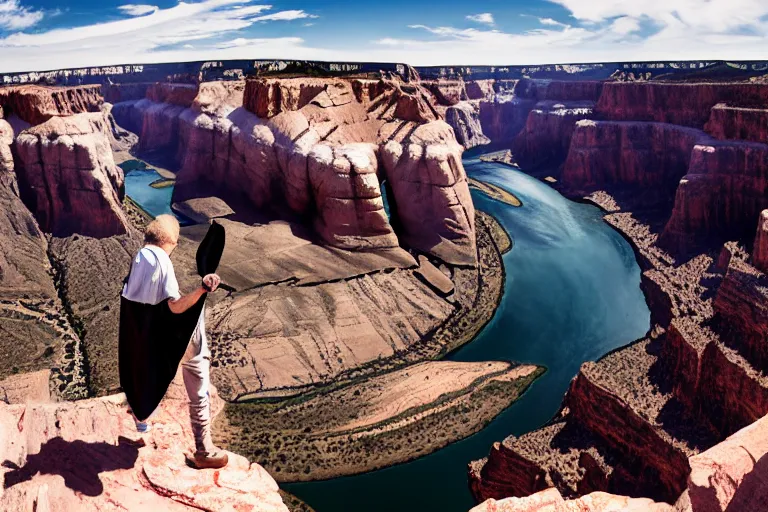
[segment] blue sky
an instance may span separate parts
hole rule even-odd
[[[234,0],[147,1],[75,0],[64,4],[51,0],[0,0],[0,71],[24,71],[117,64],[236,58],[258,59],[263,58],[404,62],[415,65],[498,65],[631,60],[728,59],[768,60],[768,0],[519,0],[433,1],[345,2],[334,0],[321,2]]]

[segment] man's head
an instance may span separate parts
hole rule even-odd
[[[180,227],[177,219],[171,215],[164,214],[156,217],[147,227],[145,233],[145,244],[157,246],[165,250],[169,255],[177,245],[180,231]]]

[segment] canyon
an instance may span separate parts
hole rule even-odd
[[[706,480],[696,462],[710,459],[707,448],[728,455],[729,437],[765,415],[762,311],[765,303],[762,269],[768,142],[759,122],[768,104],[768,86],[761,82],[722,83],[606,82],[596,89],[593,83],[538,82],[533,88],[545,87],[547,101],[561,105],[555,109],[543,102],[531,109],[525,126],[511,144],[513,161],[535,176],[545,177],[567,197],[582,198],[604,209],[606,220],[634,246],[642,272],[641,286],[651,311],[651,328],[646,337],[583,366],[571,384],[557,415],[541,429],[496,443],[487,457],[469,464],[470,485],[477,500],[488,502],[476,510],[703,510],[725,510],[734,489],[706,493],[690,485]],[[723,474],[736,485],[761,477],[760,465]],[[568,102],[586,100],[586,91],[598,94],[576,107]],[[522,87],[520,97],[531,97],[530,86]]]
[[[462,148],[425,87],[384,72],[378,77],[347,79],[263,78],[229,82],[125,84],[63,87],[27,85],[2,88],[2,180],[7,220],[3,235],[4,332],[9,333],[0,385],[11,423],[39,401],[39,414],[92,422],[94,431],[77,439],[59,419],[27,448],[13,443],[5,452],[3,506],[13,507],[35,495],[32,506],[43,510],[51,502],[98,509],[103,499],[129,506],[170,498],[185,505],[217,510],[220,502],[236,508],[268,495],[263,510],[283,510],[282,499],[295,511],[307,507],[288,494],[276,498],[276,488],[261,466],[240,458],[223,473],[180,476],[190,486],[177,489],[164,466],[179,477],[178,458],[186,447],[177,435],[172,444],[153,442],[153,453],[132,436],[117,376],[117,316],[120,288],[149,216],[125,194],[125,168],[138,157],[163,162],[174,191],[173,204],[200,220],[185,227],[174,262],[183,289],[197,286],[194,253],[212,217],[224,225],[229,239],[220,272],[231,293],[212,296],[209,317],[215,383],[231,405],[219,408],[216,431],[221,443],[249,456],[282,480],[313,479],[362,472],[415,458],[473,433],[515,401],[542,372],[537,366],[502,363],[447,365],[432,361],[470,340],[493,316],[504,282],[501,256],[512,244],[493,218],[474,209],[461,159]],[[96,458],[105,475],[73,475],[72,464],[53,470],[65,478],[63,486],[42,476],[57,457],[69,460],[76,443],[108,453],[114,447],[115,464]],[[246,401],[283,399],[283,411],[264,424]],[[312,427],[312,414],[293,418],[296,399],[308,410],[334,410],[324,429]],[[400,407],[376,409],[377,388],[389,386]],[[342,447],[334,456],[307,458],[301,448]],[[360,459],[374,439],[387,454],[379,459]],[[370,408],[370,419],[350,425],[346,413]],[[243,497],[222,480],[250,482]],[[132,483],[134,497],[116,495],[125,477]],[[86,493],[68,480],[86,478],[94,487]],[[296,451],[279,450],[283,443],[298,443]],[[437,435],[450,422],[456,424],[449,435]],[[173,421],[160,414],[157,427]]]
[[[324,479],[376,470],[420,457],[475,433],[519,399],[545,369],[532,363],[439,361],[474,339],[492,319],[505,290],[504,255],[514,244],[496,218],[475,208],[469,185],[515,208],[525,204],[502,186],[467,179],[463,151],[488,144],[510,150],[503,158],[568,197],[599,206],[607,222],[632,246],[642,272],[640,286],[652,315],[647,336],[581,366],[555,417],[539,429],[495,443],[486,458],[468,464],[469,487],[479,505],[475,510],[674,510],[722,510],[760,489],[760,433],[768,410],[765,274],[768,269],[768,83],[750,74],[689,79],[675,68],[644,67],[629,78],[626,66],[482,70],[412,68],[397,64],[334,72],[284,76],[264,64],[233,62],[165,74],[160,67],[78,75],[59,73],[43,78],[58,85],[16,84],[0,88],[0,326],[5,334],[0,379],[0,428],[9,433],[2,448],[4,478],[19,482],[0,491],[3,507],[32,502],[38,510],[55,510],[54,502],[96,509],[106,500],[180,508],[249,507],[256,498],[263,510],[303,510],[304,505],[277,489],[276,483]],[[219,271],[228,290],[211,296],[207,314],[217,406],[216,440],[239,455],[227,471],[194,474],[178,460],[187,438],[183,393],[177,383],[166,399],[150,444],[139,444],[118,391],[116,322],[120,285],[141,242],[147,213],[125,196],[125,170],[137,159],[160,169],[173,188],[172,207],[186,222],[173,261],[183,290],[197,285],[194,252],[212,218],[225,227],[228,242]],[[69,461],[77,442],[114,460],[102,476],[76,473]],[[71,473],[95,488],[84,491],[66,480]],[[736,445],[749,447],[754,463],[733,454]],[[729,489],[706,487],[711,479],[735,481]],[[72,429],[82,422],[93,425],[80,434]],[[717,507],[705,501],[724,494]]]

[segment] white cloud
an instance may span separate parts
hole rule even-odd
[[[312,15],[302,10],[288,10],[261,16],[254,18],[253,21],[291,21],[299,19],[316,18],[319,16]]]
[[[466,15],[466,19],[473,21],[477,23],[492,25],[495,23],[493,15],[490,13],[479,13],[481,14],[470,15]]]
[[[568,25],[557,21],[552,18],[538,18],[538,20],[542,25],[553,26],[567,27]]]
[[[297,20],[309,21],[315,16],[302,10],[272,12],[272,6],[257,4],[258,0],[203,0],[195,3],[180,2],[173,7],[159,9],[145,15],[85,26],[32,33],[17,32],[0,39],[0,71],[22,71],[116,64],[207,60],[264,58],[388,62],[405,62],[415,65],[519,65],[577,62],[656,61],[693,59],[768,60],[768,1],[762,0],[603,0],[547,0],[563,6],[571,13],[566,24],[551,18],[538,18],[537,29],[509,33],[486,23],[470,28],[451,26],[411,25],[413,36],[385,38],[375,41],[349,39],[335,49],[315,46],[286,30],[282,37],[268,38],[254,31],[261,23]],[[25,12],[17,0],[0,0],[0,30],[9,13]],[[302,31],[302,25],[284,25]]]
[[[303,44],[303,39],[296,37],[287,37],[285,38],[237,38],[230,41],[219,43],[216,46],[217,49],[224,49],[248,47],[252,47],[272,45],[293,46],[297,46]]]
[[[640,30],[640,23],[638,19],[628,16],[623,16],[615,19],[611,24],[610,29],[614,32],[621,35],[626,35]]]
[[[253,3],[255,0],[203,0],[195,3],[180,2],[171,8],[157,8],[147,5],[130,4],[121,10],[134,17],[77,27],[55,29],[34,33],[17,32],[0,39],[0,71],[22,71],[117,64],[228,58],[232,54],[222,50],[237,48],[243,49],[235,58],[252,58],[253,54],[245,54],[248,48],[259,47],[259,56],[264,54],[265,41],[273,41],[275,46],[269,46],[269,53],[276,58],[295,51],[302,41],[296,38],[248,39],[243,45],[224,47],[215,43],[217,39],[229,36],[234,40],[238,33],[260,22],[272,22],[314,18],[315,16],[301,10],[281,11],[270,14],[271,5]]]
[[[18,30],[28,28],[37,24],[43,19],[44,15],[43,11],[38,11],[25,7],[21,6],[18,0],[0,0],[0,30]]]
[[[133,16],[140,16],[156,12],[159,8],[158,6],[142,4],[126,4],[118,7],[118,9],[127,14]]]

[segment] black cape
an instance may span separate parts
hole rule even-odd
[[[184,313],[174,314],[170,309],[166,300],[156,305],[150,305],[134,302],[121,297],[119,332],[119,369],[120,383],[134,415],[141,421],[147,419],[158,406],[174,377],[196,327],[207,296],[205,293],[196,304]],[[198,272],[201,277],[216,272],[224,249],[225,235],[224,227],[214,222],[199,247],[196,255]]]

